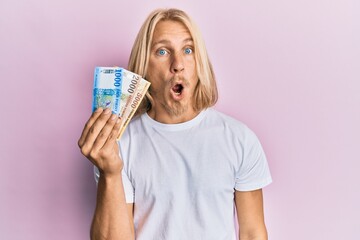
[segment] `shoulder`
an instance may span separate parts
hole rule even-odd
[[[125,130],[122,136],[121,137],[120,142],[126,142],[129,140],[130,136],[135,136],[139,134],[140,134],[142,126],[142,119],[141,121],[142,115],[138,115],[138,116],[133,117],[130,121],[128,125],[127,125]]]
[[[212,131],[218,138],[227,142],[231,145],[238,147],[236,148],[248,149],[261,144],[257,136],[253,130],[249,128],[246,124],[239,120],[235,118],[211,108],[207,110],[207,114],[205,120],[208,129],[212,129]]]
[[[241,139],[250,138],[256,137],[255,134],[246,124],[239,120],[212,108],[206,109],[207,113],[205,120],[206,124],[208,124],[213,127],[221,128],[224,133],[228,133],[234,135],[234,137],[241,138]]]

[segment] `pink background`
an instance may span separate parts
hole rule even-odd
[[[76,142],[91,111],[93,71],[95,66],[126,66],[131,46],[142,22],[151,10],[160,7],[178,7],[184,9],[195,19],[203,33],[218,79],[220,99],[216,108],[243,121],[257,133],[267,154],[274,182],[264,190],[266,218],[270,239],[279,240],[360,239],[360,194],[359,190],[360,176],[360,138],[360,2],[355,0],[239,1],[194,1],[156,1],[32,0],[0,0],[0,38],[1,112],[0,125],[0,238],[9,240],[68,239],[87,239],[95,202],[95,184],[90,163],[81,156]]]

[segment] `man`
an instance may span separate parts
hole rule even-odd
[[[91,231],[92,239],[182,240],[197,240],[201,239],[228,240],[236,239],[234,221],[235,209],[239,224],[241,240],[259,239],[268,239],[264,220],[262,192],[261,188],[272,182],[265,156],[258,140],[254,133],[243,124],[210,108],[217,101],[217,92],[214,74],[199,32],[192,21],[184,12],[174,9],[153,11],[145,22],[138,35],[131,53],[128,69],[141,75],[152,83],[149,92],[139,109],[138,114],[129,125],[120,141],[116,143],[116,137],[119,130],[119,120],[109,109],[97,109],[88,121],[79,140],[79,145],[83,154],[96,166],[96,177],[98,184],[97,203]]]

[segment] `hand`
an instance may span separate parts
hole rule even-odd
[[[83,155],[89,159],[99,170],[101,174],[108,176],[115,176],[121,173],[123,163],[120,158],[118,145],[116,141],[120,126],[120,120],[115,114],[111,114],[111,109],[106,109],[98,108],[91,116],[85,126],[78,142],[80,148]]]

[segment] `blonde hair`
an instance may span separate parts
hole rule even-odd
[[[177,21],[185,25],[189,31],[194,43],[194,48],[196,67],[199,80],[195,89],[194,96],[194,110],[199,111],[212,106],[217,102],[218,94],[214,72],[207,53],[203,39],[197,27],[188,15],[183,11],[176,9],[157,9],[150,14],[143,24],[137,36],[131,52],[128,66],[128,70],[138,74],[143,77],[146,78],[152,40],[153,34],[156,26],[159,21],[164,21],[168,20]],[[139,107],[136,114],[140,114],[150,110],[154,100],[148,91]]]

